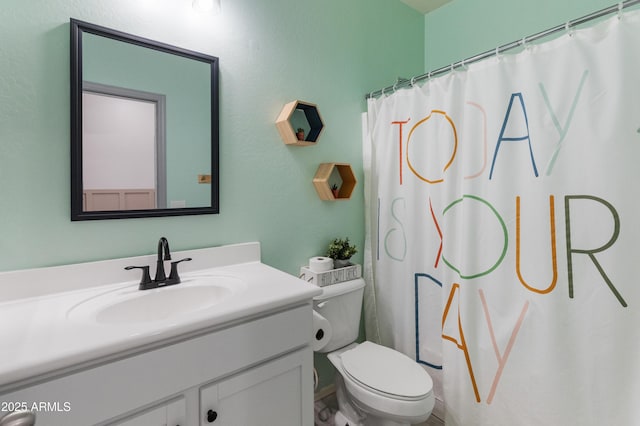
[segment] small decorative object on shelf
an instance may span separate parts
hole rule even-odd
[[[342,268],[351,265],[350,260],[353,255],[357,253],[357,247],[354,245],[350,245],[349,238],[341,239],[336,237],[329,245],[327,251],[326,256],[334,259],[334,269]]]
[[[305,140],[305,136],[304,129],[302,128],[298,128],[296,132],[296,136],[299,141],[303,141]]]
[[[333,194],[334,198],[338,198],[339,194],[339,190],[337,184],[333,184],[331,188],[331,190]]]

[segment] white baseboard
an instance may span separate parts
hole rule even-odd
[[[321,389],[314,394],[314,400],[317,401],[325,398],[332,395],[333,393],[334,395],[336,390],[334,384],[331,384]]]

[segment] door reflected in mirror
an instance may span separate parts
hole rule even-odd
[[[218,137],[218,62],[217,58],[178,48],[71,19],[72,93],[72,220],[101,219],[215,213],[219,211]]]

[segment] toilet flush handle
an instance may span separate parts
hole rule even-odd
[[[318,303],[316,306],[316,308],[322,309],[328,302],[329,301],[325,301]]]

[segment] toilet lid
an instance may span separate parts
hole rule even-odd
[[[417,398],[425,396],[432,390],[433,384],[431,377],[420,365],[405,355],[392,349],[370,342],[363,342],[356,347],[341,354],[342,365],[344,370],[354,379],[363,384],[380,392],[404,398]]]

